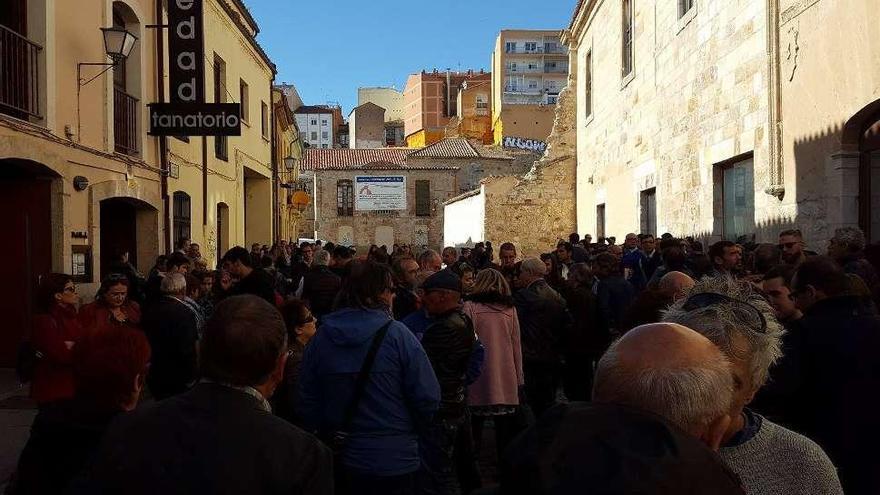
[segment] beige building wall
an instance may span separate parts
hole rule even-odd
[[[578,85],[578,229],[596,235],[597,205],[605,204],[606,234],[620,237],[641,227],[640,192],[656,187],[657,232],[702,236],[711,242],[724,236],[722,168],[743,159],[753,161],[754,218],[747,220],[758,241],[774,241],[780,229],[800,227],[812,249],[822,252],[834,228],[844,225],[870,226],[864,216],[880,199],[859,191],[859,139],[847,141],[846,129],[872,123],[866,116],[853,117],[880,98],[878,54],[859,49],[878,33],[878,13],[872,1],[845,2],[832,0],[808,3],[785,0],[778,3],[778,11],[767,11],[768,2],[756,0],[734,2],[706,0],[682,17],[673,3],[659,8],[634,1],[634,74],[628,78],[621,78],[621,4],[586,1],[574,20],[571,36],[580,63],[579,78],[585,81],[587,55],[591,54],[592,114],[586,115],[586,87]],[[827,62],[831,60],[847,60],[846,69]]]
[[[350,148],[380,148],[385,146],[385,109],[373,103],[367,103],[359,106],[352,110],[349,116]]]
[[[404,104],[404,96],[402,92],[394,88],[382,87],[364,87],[358,89],[358,106],[362,105],[366,103],[372,103],[385,109],[385,122],[391,122],[405,119]]]
[[[226,158],[216,152],[215,143],[220,137],[191,137],[188,143],[177,139],[169,139],[169,154],[173,174],[168,187],[170,195],[179,190],[190,196],[190,229],[192,241],[200,244],[202,252],[212,266],[226,249],[237,245],[248,246],[252,243],[271,244],[273,240],[272,168],[271,145],[271,85],[275,70],[255,48],[217,0],[205,0],[205,74],[206,100],[241,103],[240,81],[244,81],[248,88],[246,120],[243,119],[241,136],[227,137]],[[215,55],[225,62],[225,78],[218,96],[214,91],[215,72],[214,66]],[[207,198],[202,184],[207,168]],[[228,214],[228,223],[222,217]],[[170,217],[169,226],[174,223]]]

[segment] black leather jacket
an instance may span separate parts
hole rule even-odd
[[[466,382],[465,377],[476,337],[471,319],[459,310],[456,309],[448,313],[436,317],[426,330],[421,343],[431,363],[441,389],[441,404],[436,419],[457,420],[465,414],[465,392]]]
[[[552,363],[557,363],[561,361],[560,349],[562,340],[570,330],[571,322],[571,317],[567,310],[565,300],[551,287],[543,280],[538,280],[515,293],[514,298],[520,325],[522,356],[525,361]]]

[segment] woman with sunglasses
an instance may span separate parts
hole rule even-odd
[[[38,291],[37,309],[40,313],[34,316],[31,343],[38,356],[31,385],[31,396],[40,408],[51,402],[72,397],[75,389],[72,362],[72,350],[82,335],[82,328],[78,319],[77,308],[79,297],[71,275],[52,273],[42,278]]]
[[[291,299],[280,308],[288,333],[288,353],[283,380],[276,390],[272,398],[273,411],[278,416],[296,425],[301,425],[301,420],[296,411],[298,404],[298,392],[300,367],[305,347],[316,333],[316,320],[308,308],[301,300]]]
[[[96,295],[95,301],[82,307],[79,313],[79,319],[84,331],[89,334],[112,331],[121,327],[127,327],[135,329],[139,328],[141,313],[139,305],[129,298],[130,283],[126,275],[116,274],[110,274],[102,283]]]

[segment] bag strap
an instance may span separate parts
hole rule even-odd
[[[359,404],[363,396],[370,373],[378,351],[390,325],[395,320],[390,320],[377,331],[372,340],[370,347],[359,372],[351,401],[347,405],[344,411],[340,430],[346,432],[350,427]]]

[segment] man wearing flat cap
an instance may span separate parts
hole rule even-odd
[[[423,464],[418,483],[420,493],[457,493],[457,481],[453,458],[456,435],[465,417],[466,402],[465,398],[466,374],[475,342],[475,335],[472,322],[460,309],[462,290],[460,277],[450,270],[442,270],[429,276],[421,286],[423,308],[431,319],[422,339],[421,343],[431,363],[441,388],[441,401],[439,410],[421,438],[420,447]]]

